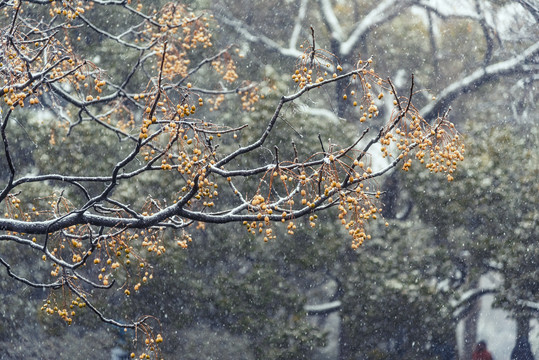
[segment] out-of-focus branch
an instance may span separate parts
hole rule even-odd
[[[484,56],[483,62],[483,66],[488,65],[491,61],[493,53],[494,46],[494,42],[491,34],[491,30],[488,25],[485,16],[483,6],[479,0],[475,0],[475,4],[476,10],[479,15],[479,23],[483,32],[484,37],[486,45],[486,50]]]
[[[436,37],[434,33],[433,15],[432,11],[428,10],[427,9],[428,24],[429,36],[429,40],[431,51],[431,56],[433,64],[434,72],[434,78],[438,78],[439,72],[439,65],[438,50],[436,42]]]
[[[330,29],[331,37],[339,42],[343,41],[345,36],[344,32],[336,15],[334,11],[333,12],[333,7],[330,0],[319,0],[321,11],[322,16],[329,29]]]
[[[515,0],[530,12],[528,13],[530,13],[534,18],[537,23],[539,23],[539,5],[537,2],[533,3],[529,0]]]
[[[487,82],[492,81],[502,76],[523,75],[529,75],[539,73],[539,66],[532,61],[539,53],[539,42],[535,43],[520,54],[510,59],[496,63],[490,65],[475,71],[471,74],[462,78],[448,86],[438,93],[436,100],[423,107],[420,111],[424,118],[428,120],[435,119],[456,97],[474,90],[478,87]]]
[[[275,41],[262,34],[258,34],[253,30],[248,28],[248,26],[239,20],[235,19],[222,15],[217,18],[225,24],[231,27],[246,40],[252,43],[258,43],[266,46],[270,49],[276,50],[278,52],[282,55],[288,57],[296,58],[302,55],[303,53],[294,48],[289,47],[285,47],[279,44]]]
[[[422,7],[431,12],[437,15],[440,19],[445,20],[452,18],[458,18],[469,19],[479,21],[480,17],[478,13],[474,11],[472,4],[468,9],[464,9],[463,11],[457,7],[453,12],[443,11],[447,9],[441,9],[437,6],[432,4],[429,0],[421,0],[417,2],[418,6]]]
[[[403,0],[405,1],[388,0],[384,0],[377,5],[377,6],[364,16],[362,20],[354,26],[354,29],[345,41],[340,44],[340,55],[345,56],[350,55],[362,37],[376,26],[384,23],[399,15],[404,9],[412,5],[418,1]]]
[[[340,310],[342,306],[342,302],[338,300],[330,302],[321,304],[311,305],[305,305],[304,308],[308,315],[326,315]]]
[[[309,0],[301,0],[300,6],[298,12],[289,42],[289,49],[293,49],[297,48],[298,41],[301,31],[304,27],[303,21],[306,15]]]
[[[455,310],[453,313],[453,319],[458,322],[465,318],[472,310],[475,303],[479,298],[485,295],[498,293],[498,289],[494,288],[480,288],[478,289],[474,289],[462,295],[461,299],[453,306]]]

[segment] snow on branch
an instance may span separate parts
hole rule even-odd
[[[356,24],[354,29],[348,38],[340,44],[340,53],[344,56],[351,54],[357,44],[365,34],[377,25],[382,24],[399,15],[405,7],[410,6],[410,2],[406,1],[384,0],[378,4],[375,8],[365,15],[361,21]]]
[[[529,74],[534,74],[539,72],[539,66],[536,64],[527,64],[535,57],[539,54],[539,43],[538,41],[520,54],[509,59],[481,68],[453,83],[448,86],[439,93],[436,100],[422,108],[420,112],[424,118],[428,120],[436,118],[454,99],[461,95],[474,90],[486,82],[495,80],[501,76],[505,76]]]
[[[477,289],[472,289],[463,294],[459,300],[452,306],[455,310],[453,313],[453,317],[457,322],[465,318],[470,312],[476,300],[484,295],[497,293],[499,289],[493,288],[481,288]]]
[[[290,35],[289,45],[289,49],[294,49],[296,48],[301,30],[304,26],[303,21],[306,15],[307,11],[308,0],[301,0],[300,8],[299,9],[291,36]]]
[[[218,16],[219,20],[233,28],[246,40],[253,43],[259,43],[277,51],[284,56],[296,58],[302,55],[302,52],[293,48],[287,48],[281,45],[275,41],[262,34],[258,34],[253,30],[251,29],[245,24],[239,20],[231,18],[224,16]]]
[[[528,310],[533,311],[539,314],[539,303],[527,300],[517,300],[518,305],[525,307]]]
[[[333,11],[333,7],[330,0],[320,0],[321,13],[329,28],[331,32],[331,36],[337,41],[342,42],[344,38],[344,32],[337,17]]]
[[[342,305],[341,301],[337,300],[338,301],[334,301],[326,303],[313,305],[305,305],[304,308],[308,315],[325,315],[340,310],[340,309]]]
[[[529,12],[534,18],[537,23],[539,23],[539,5],[537,2],[533,3],[531,1],[527,0],[517,0],[519,4],[529,11]]]
[[[421,0],[417,5],[421,7],[436,14],[440,18],[445,20],[449,18],[466,18],[476,20],[480,20],[481,16],[477,13],[471,1],[454,1],[448,2],[444,0]]]

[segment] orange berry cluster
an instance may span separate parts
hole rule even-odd
[[[445,119],[439,119],[435,125],[430,125],[417,114],[411,116],[409,120],[406,116],[397,125],[394,137],[391,133],[387,133],[380,141],[383,145],[381,149],[385,156],[388,155],[388,148],[392,142],[395,142],[397,150],[401,153],[397,156],[403,160],[402,170],[408,171],[412,164],[411,150],[414,150],[415,154],[413,157],[426,166],[430,171],[435,173],[442,172],[447,174],[448,181],[453,181],[453,174],[457,167],[458,162],[464,160],[465,147],[460,138],[453,124]]]
[[[161,334],[157,334],[154,338],[150,335],[152,334],[146,333],[146,338],[144,342],[149,353],[144,352],[139,355],[138,358],[141,359],[149,359],[152,357],[152,353],[154,353],[158,351],[157,345],[158,345],[163,342],[163,338]],[[130,358],[134,358],[137,356],[136,355],[133,351],[130,355]]]
[[[73,318],[76,314],[75,310],[77,307],[81,309],[86,307],[86,302],[79,297],[77,297],[70,301],[66,300],[62,301],[63,305],[60,305],[58,300],[54,299],[51,302],[51,299],[47,299],[41,307],[41,311],[42,311],[49,315],[53,315],[56,314],[69,325],[72,325]],[[66,307],[66,302],[69,302],[69,306]]]
[[[53,17],[59,15],[63,16],[67,18],[67,20],[74,20],[81,15],[85,13],[85,9],[88,10],[92,7],[93,4],[87,2],[71,0],[63,0],[61,1],[51,1],[51,7],[49,11],[50,16]]]
[[[380,197],[380,190],[373,194],[369,190],[369,186],[365,187],[362,181],[354,192],[348,194],[340,192],[339,197],[339,204],[338,208],[339,212],[338,216],[342,224],[352,238],[352,248],[357,249],[366,240],[371,238],[371,235],[366,233],[365,229],[369,220],[376,220],[381,214],[382,209],[377,204],[375,200]]]
[[[334,155],[328,156],[329,165],[321,169],[323,176],[318,178],[323,182],[323,193],[329,203],[338,203],[338,218],[349,234],[352,238],[352,248],[356,250],[366,239],[370,239],[370,235],[366,233],[366,228],[370,220],[375,220],[380,216],[381,210],[376,203],[380,195],[380,191],[374,192],[373,188],[375,184],[371,184],[369,179],[373,172],[372,168],[365,165],[365,162],[344,155],[342,149]],[[346,180],[350,185],[346,189],[342,186]],[[338,200],[334,200],[333,196],[337,196]],[[319,176],[317,172],[315,175]]]
[[[353,240],[352,247],[356,248],[362,244],[364,240],[371,237],[365,231],[368,221],[377,219],[380,215],[381,209],[375,204],[381,193],[369,189],[375,185],[370,183],[369,177],[374,171],[363,162],[349,157],[343,149],[336,152],[327,154],[322,164],[316,168],[305,168],[298,171],[291,171],[285,168],[290,163],[283,163],[275,168],[268,170],[260,181],[257,193],[250,202],[250,210],[256,213],[257,221],[244,221],[244,225],[250,234],[262,234],[265,242],[275,238],[274,232],[270,227],[270,217],[281,214],[281,222],[287,223],[287,233],[293,235],[296,228],[295,222],[292,218],[294,211],[307,209],[313,211],[324,204],[338,204],[340,222],[347,229]],[[271,188],[276,188],[278,193],[286,193],[289,197],[274,202],[270,196],[266,197],[259,194],[263,191],[272,194]],[[316,226],[317,215],[313,212],[309,217],[309,224],[312,228]],[[284,210],[276,203],[283,203],[288,206],[288,210]]]
[[[329,75],[328,71],[333,68],[340,72],[343,70],[336,57],[331,53],[322,49],[315,49],[311,46],[300,45],[300,47],[305,49],[303,54],[297,60],[294,74],[292,75],[292,79],[297,83],[300,89],[308,85],[319,83],[327,79]],[[331,76],[336,79],[337,73],[333,72]]]
[[[236,70],[236,66],[231,56],[226,52],[224,55],[212,61],[211,64],[216,72],[222,75],[223,80],[228,81],[226,82],[233,83],[238,77]]]
[[[8,218],[19,219],[23,219],[26,221],[31,221],[31,215],[28,213],[23,211],[20,198],[12,194],[8,194],[8,201],[5,202],[6,207],[4,217]]]
[[[254,87],[250,87],[246,90],[242,91],[238,91],[238,94],[242,103],[242,110],[247,111],[255,111],[255,107],[254,106],[259,100],[264,98],[264,94],[259,94],[259,88],[256,86],[252,86]]]
[[[209,99],[208,98],[208,102],[211,106],[212,107],[208,110],[211,112],[215,110],[218,110],[221,105],[225,100],[225,95],[223,94],[221,94]]]
[[[256,194],[251,201],[251,206],[258,211],[257,217],[258,221],[249,222],[245,221],[243,223],[246,228],[248,232],[254,235],[259,234],[263,234],[265,242],[276,238],[273,231],[270,227],[270,220],[269,215],[273,215],[274,210],[268,206],[265,198],[259,194]],[[287,215],[285,213],[283,217]],[[266,228],[264,231],[264,227]]]
[[[382,79],[377,75],[372,67],[373,62],[371,58],[366,61],[360,60],[357,63],[356,71],[359,71],[353,75],[352,75],[350,83],[346,91],[343,95],[343,100],[350,100],[353,106],[359,110],[360,114],[359,121],[362,123],[379,115],[379,111],[377,102],[382,101],[384,96],[384,92],[388,90],[387,81]]]
[[[182,233],[181,237],[177,239],[177,245],[184,249],[188,247],[188,243],[193,241],[192,240],[191,235],[184,231],[183,229]]]
[[[159,256],[165,253],[166,249],[163,243],[160,235],[151,229],[145,231],[144,230],[140,232],[140,236],[142,237],[142,241],[141,246],[149,252],[154,252],[158,256]]]
[[[306,85],[310,85],[314,83],[320,83],[327,79],[328,73],[327,71],[321,72],[314,70],[305,66],[295,70],[295,72],[292,76],[292,78],[298,85],[300,89],[305,87]],[[333,73],[331,77],[337,77],[337,73]],[[340,66],[337,68],[342,69]],[[330,67],[329,63],[327,67]]]
[[[149,44],[163,38],[167,39],[167,48],[164,66],[163,76],[171,79],[177,76],[181,78],[187,76],[188,65],[191,63],[190,55],[195,54],[191,51],[199,47],[208,48],[212,46],[210,27],[210,20],[213,16],[205,17],[197,16],[193,13],[188,11],[184,5],[168,3],[160,11],[154,10],[147,15],[152,19],[147,21],[144,28],[138,35],[134,42]],[[163,43],[157,43],[153,49],[158,59],[158,63],[160,63],[163,55]],[[143,8],[142,2],[135,7],[138,12],[142,12]]]

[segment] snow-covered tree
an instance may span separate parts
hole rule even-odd
[[[121,318],[104,312],[91,294],[108,291],[112,299],[133,297],[153,279],[152,261],[164,257],[173,245],[185,249],[193,240],[191,229],[216,224],[233,223],[262,242],[277,241],[274,225],[284,223],[288,234],[293,235],[301,218],[307,218],[310,228],[318,227],[318,213],[333,207],[355,250],[371,237],[367,225],[382,218],[381,190],[378,179],[396,167],[408,170],[414,161],[451,180],[464,152],[458,133],[444,111],[435,121],[427,121],[412,101],[417,97],[413,75],[405,92],[396,89],[392,81],[377,74],[371,58],[358,58],[344,67],[336,54],[319,48],[313,27],[293,70],[289,94],[270,97],[271,84],[240,81],[242,50],[231,46],[215,49],[213,37],[216,25],[211,15],[192,12],[179,2],[166,4],[123,1],[1,1],[1,89],[3,95],[0,135],[2,139],[0,203],[4,210],[0,223],[0,261],[8,276],[22,286],[51,290],[40,309],[46,314],[57,315],[70,325],[85,307],[107,324],[134,331],[141,357],[159,356],[159,346],[163,341],[158,319],[126,307]],[[284,143],[273,135],[278,123],[294,121],[294,112],[285,112],[295,103],[342,82],[343,94],[358,109],[360,129],[349,144],[314,136],[315,147],[296,142]],[[258,118],[248,135],[240,118],[268,100],[272,109],[267,117]],[[373,166],[371,155],[376,150],[388,162]],[[384,106],[393,110],[386,112],[380,126],[371,126]]]

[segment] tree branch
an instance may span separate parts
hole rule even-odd
[[[260,44],[264,45],[269,48],[275,50],[282,55],[288,57],[297,58],[303,54],[300,51],[290,47],[287,48],[279,44],[273,40],[261,34],[257,34],[252,30],[247,27],[248,26],[236,19],[233,19],[221,14],[218,18],[221,21],[225,24],[231,27],[246,40],[252,43]]]
[[[539,54],[539,43],[538,41],[520,54],[510,59],[492,64],[484,68],[479,69],[455,82],[448,86],[439,93],[436,100],[423,107],[420,112],[425,119],[430,120],[434,119],[456,98],[461,95],[472,91],[487,82],[495,80],[502,76],[507,76],[527,74],[534,74],[539,72],[537,65],[527,63]]]
[[[329,29],[331,34],[331,37],[339,42],[343,41],[345,37],[344,32],[340,24],[339,20],[333,10],[333,7],[330,0],[319,0],[321,10],[321,14]]]
[[[364,16],[362,20],[354,26],[354,29],[347,39],[340,44],[340,56],[344,57],[350,55],[362,37],[375,27],[388,21],[397,16],[406,8],[410,6],[417,1],[401,0],[398,1],[394,0],[385,0],[379,2],[377,6]]]
[[[298,40],[301,30],[304,26],[303,21],[306,15],[309,0],[301,0],[300,6],[298,10],[298,14],[295,21],[294,27],[291,34],[288,49],[297,49]]]

